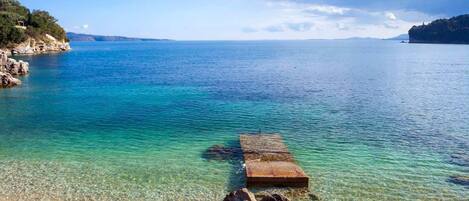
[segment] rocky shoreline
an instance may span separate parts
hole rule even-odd
[[[63,52],[71,50],[69,42],[63,41],[58,40],[49,34],[45,34],[45,36],[40,39],[29,38],[25,41],[19,44],[15,45],[15,47],[1,50],[0,51],[6,52],[7,55],[16,55],[14,54],[23,55],[34,55],[39,54],[50,53]]]
[[[2,51],[0,51],[0,88],[7,88],[16,86],[21,85],[21,81],[15,77],[27,75],[29,72],[29,63],[19,60],[21,61],[18,61],[14,60],[16,59],[8,58],[7,54],[9,53]]]
[[[21,85],[21,81],[17,78],[20,76],[26,76],[29,72],[29,63],[19,60],[18,62],[14,59],[7,57],[13,55],[35,55],[39,54],[52,53],[63,52],[71,50],[69,42],[63,41],[59,41],[47,33],[43,39],[39,39],[29,38],[26,41],[19,44],[12,48],[6,49],[0,49],[0,88],[8,88],[17,86]]]

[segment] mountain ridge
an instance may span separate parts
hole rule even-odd
[[[163,39],[143,38],[132,37],[120,36],[113,36],[99,35],[89,34],[70,32],[66,32],[67,36],[70,41],[76,41],[74,42],[83,41],[172,41],[169,39]]]

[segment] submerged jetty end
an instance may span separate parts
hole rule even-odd
[[[309,187],[309,178],[301,168],[296,164],[292,155],[288,150],[281,136],[277,134],[240,134],[240,142],[245,163],[246,184],[249,187],[268,187],[272,186],[277,187]]]

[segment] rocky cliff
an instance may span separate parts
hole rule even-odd
[[[0,51],[0,88],[4,88],[13,87],[21,84],[21,81],[15,77],[27,75],[29,72],[29,64],[20,60],[21,61],[16,61],[15,59],[9,58],[8,57],[6,52],[2,51]]]
[[[68,51],[71,49],[69,43],[64,41],[65,40],[60,41],[56,39],[52,36],[48,34],[45,34],[45,36],[39,39],[29,38],[25,41],[21,43],[10,49],[5,50],[11,54],[38,54],[54,52],[59,52]]]

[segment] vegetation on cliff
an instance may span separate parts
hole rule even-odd
[[[16,0],[0,0],[0,48],[7,48],[19,43],[23,42],[29,38],[39,39],[48,34],[61,41],[68,41],[65,30],[57,23],[57,20],[46,11],[36,10],[31,11],[27,8],[23,6]]]
[[[409,31],[409,38],[411,43],[440,43],[463,44],[469,44],[469,14],[465,14],[467,15],[462,15],[448,19],[439,19],[434,21],[427,25],[413,26]]]

